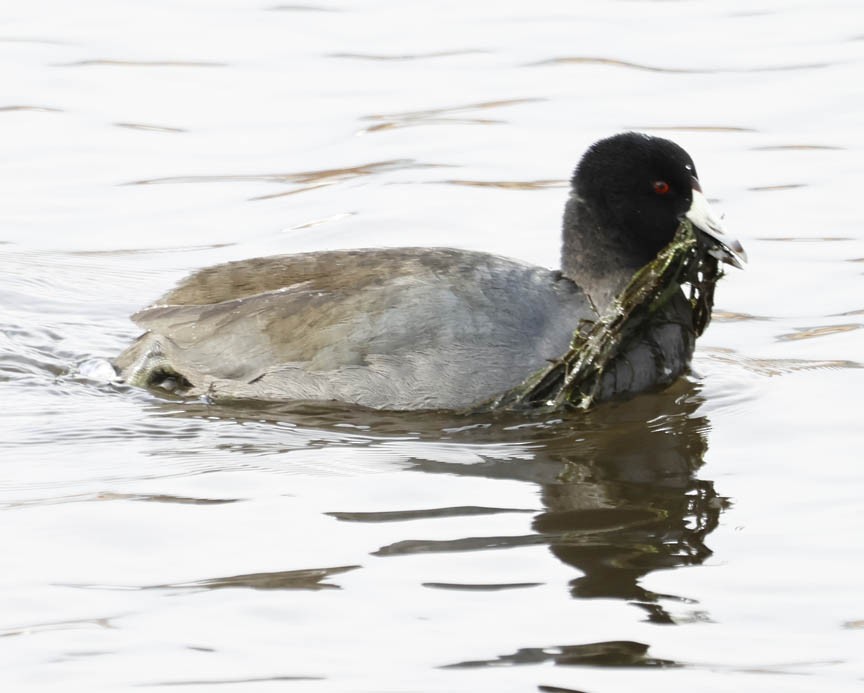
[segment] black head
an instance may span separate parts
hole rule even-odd
[[[692,206],[694,185],[698,188],[695,165],[686,151],[672,141],[633,132],[616,135],[599,141],[588,149],[577,167],[572,180],[574,193],[588,206],[601,227],[618,235],[632,247],[627,249],[636,254],[641,262],[647,262],[671,240],[681,220]]]
[[[572,190],[564,215],[561,267],[565,275],[588,290],[594,298],[611,299],[637,268],[649,262],[672,240],[681,221],[685,218],[690,220],[709,253],[722,261],[738,267],[746,260],[746,254],[738,241],[727,235],[720,223],[712,214],[707,200],[702,192],[691,157],[679,146],[671,141],[637,133],[624,133],[598,141],[587,150],[575,171],[572,181]]]

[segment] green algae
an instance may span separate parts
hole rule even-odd
[[[520,384],[479,408],[483,411],[498,410],[515,410],[540,407],[554,409],[569,407],[588,409],[595,403],[604,373],[608,371],[618,356],[645,334],[655,316],[685,284],[689,286],[693,336],[700,337],[710,321],[715,285],[722,273],[717,259],[711,254],[702,236],[697,235],[690,220],[683,220],[673,239],[653,260],[637,271],[606,313],[594,321],[583,321],[575,332],[569,350],[545,368],[533,374]]]

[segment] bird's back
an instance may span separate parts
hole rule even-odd
[[[596,317],[582,291],[558,273],[488,254],[452,249],[405,249],[338,251],[272,257],[219,265],[193,274],[156,303],[133,317],[147,332],[115,361],[128,381],[151,386],[155,378],[168,376],[180,381],[190,394],[208,393],[213,397],[273,400],[336,400],[384,409],[461,408],[477,404],[514,386],[564,352],[579,321]]]

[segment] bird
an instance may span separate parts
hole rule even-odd
[[[176,396],[206,398],[212,401],[333,402],[381,410],[469,410],[520,384],[566,351],[579,324],[605,314],[636,271],[652,260],[672,239],[682,220],[689,218],[697,234],[711,242],[712,255],[739,268],[747,253],[713,215],[689,153],[671,140],[634,132],[624,132],[599,140],[586,149],[574,171],[563,217],[560,268],[554,270],[483,252],[435,247],[373,248],[322,251],[239,260],[200,269],[131,319],[145,332],[112,361],[121,381]],[[652,319],[642,338],[618,357],[605,375],[599,399],[628,398],[670,384],[688,370],[695,343],[689,302],[681,290]]]

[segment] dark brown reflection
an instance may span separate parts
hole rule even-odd
[[[259,590],[276,590],[295,589],[306,590],[341,589],[338,585],[322,581],[332,576],[353,570],[360,566],[339,566],[319,569],[307,569],[247,574],[206,579],[183,583],[156,585],[151,587],[155,589],[180,588],[200,589],[249,588]]]
[[[536,664],[550,662],[560,665],[580,665],[626,667],[663,667],[678,666],[675,662],[649,657],[647,645],[631,641],[607,641],[580,645],[543,648],[521,648],[514,653],[497,657],[493,660],[483,660],[467,661],[449,665],[442,668],[469,668],[489,666],[503,666],[523,664]]]
[[[415,520],[422,519],[476,515],[483,515],[516,512],[533,512],[527,509],[494,508],[478,506],[454,506],[450,507],[427,509],[396,511],[370,512],[329,512],[325,514],[344,521],[377,523],[381,522]]]
[[[243,588],[259,590],[310,590],[341,589],[340,585],[325,581],[332,577],[362,567],[357,565],[255,573],[216,577],[184,582],[137,586],[69,583],[57,583],[63,586],[84,589],[111,590],[209,590],[232,588]],[[0,638],[4,634],[0,630]]]
[[[591,412],[532,429],[519,425],[517,432],[536,445],[534,459],[526,461],[489,459],[477,465],[462,465],[432,460],[416,460],[417,471],[516,479],[539,484],[544,510],[533,518],[532,533],[515,536],[472,536],[444,541],[407,539],[379,548],[375,555],[386,556],[445,551],[469,551],[546,544],[555,557],[582,573],[569,583],[572,596],[578,598],[612,598],[625,600],[644,610],[650,622],[667,624],[676,622],[663,602],[690,603],[685,597],[657,594],[641,586],[642,579],[652,571],[701,564],[711,553],[705,538],[717,525],[719,516],[726,503],[715,491],[713,482],[696,477],[706,452],[709,421],[697,412],[702,399],[693,385],[682,381],[664,393],[639,397],[629,402],[601,406]]]

